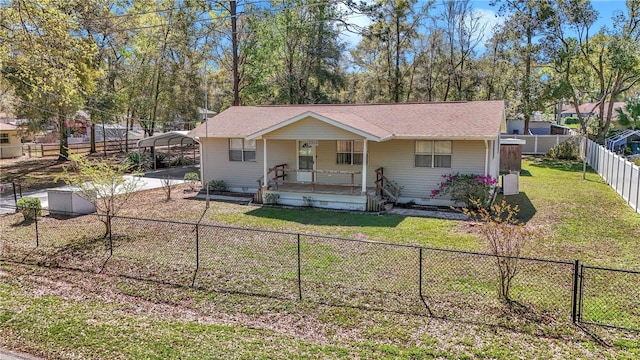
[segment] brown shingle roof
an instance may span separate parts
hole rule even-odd
[[[9,124],[4,123],[0,123],[0,130],[10,131],[11,130],[16,130],[17,128],[16,126]]]
[[[504,101],[479,101],[475,102],[460,102],[377,104],[355,105],[351,104],[331,105],[250,106],[231,107],[209,120],[207,137],[246,137],[260,134],[304,117],[304,113],[322,120],[329,120],[341,127],[356,130],[367,135],[370,139],[378,141],[394,138],[436,138],[459,139],[493,139],[500,131],[504,116]],[[205,123],[190,132],[190,136],[205,137]]]
[[[582,103],[578,108],[581,114],[587,114],[592,113],[597,115],[600,111],[599,103]],[[575,114],[575,107],[572,105],[563,105],[561,113],[567,114],[567,113],[571,114]],[[613,105],[615,115],[617,108],[626,109],[626,103],[622,102],[614,102]],[[605,103],[605,109],[607,109],[610,103]]]

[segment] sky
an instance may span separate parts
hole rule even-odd
[[[602,26],[611,24],[611,19],[616,12],[626,11],[625,0],[591,0],[592,5],[600,13],[599,18],[593,28],[595,31],[599,30]],[[484,36],[485,40],[490,38],[492,34],[492,30],[503,21],[497,14],[498,8],[489,5],[490,0],[472,0],[472,6],[478,13],[482,15],[482,18],[487,25],[485,28],[487,32]],[[370,22],[368,17],[360,15],[355,15],[350,18],[350,22],[362,27],[366,27]],[[360,39],[359,35],[349,34],[343,36],[349,47],[356,46]],[[418,0],[418,3],[422,3],[427,0]],[[441,2],[443,0],[436,0],[436,4]]]

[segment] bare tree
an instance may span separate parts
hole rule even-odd
[[[504,199],[488,208],[482,207],[478,200],[471,200],[471,207],[463,209],[464,213],[474,219],[480,220],[482,224],[479,231],[486,241],[487,250],[494,255],[499,284],[499,298],[509,304],[513,302],[510,295],[513,280],[519,272],[520,268],[519,258],[523,249],[533,236],[534,232],[516,218],[520,207],[508,205]]]

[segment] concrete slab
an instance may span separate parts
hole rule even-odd
[[[162,187],[162,181],[165,177],[152,178],[132,176],[133,175],[125,175],[124,178],[130,181],[138,181],[138,191],[160,188]],[[58,190],[69,191],[73,189],[68,186],[54,188],[22,193],[22,197],[34,197],[39,198],[43,209],[48,209],[49,205],[48,190]],[[0,214],[7,214],[15,212],[15,205],[13,196],[9,197],[0,197]],[[174,184],[180,184],[185,181],[181,179],[172,179]]]
[[[415,209],[399,208],[395,207],[385,213],[389,214],[406,216],[423,217],[427,217],[444,219],[453,220],[458,220],[462,221],[469,220],[467,216],[461,213],[442,211],[438,211]]]

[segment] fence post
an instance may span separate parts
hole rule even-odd
[[[297,256],[298,264],[297,262],[298,270],[298,290],[299,300],[302,300],[302,296],[301,277],[301,244],[300,235],[298,232],[297,237]]]
[[[15,182],[12,182],[13,191],[14,201],[14,205],[16,205],[16,213],[17,211],[17,193],[16,186]]]
[[[640,167],[638,167],[638,176],[636,180],[637,184],[636,199],[635,208],[636,212],[639,212],[640,207],[639,202],[640,204]]]
[[[584,264],[580,264],[579,277],[578,303],[577,306],[577,313],[576,317],[578,322],[582,322],[583,297],[584,277]]]
[[[113,245],[112,232],[111,215],[107,214],[107,218],[109,233],[110,252],[110,256],[113,256]]]
[[[433,314],[425,299],[423,295],[422,287],[423,279],[423,249],[421,246],[419,249],[419,296],[429,314],[429,316],[433,316]]]
[[[196,229],[195,227],[196,233],[196,272],[199,268],[199,224],[196,224]]]
[[[420,246],[419,251],[419,295],[422,300],[423,297],[422,292],[423,272],[422,264],[423,260],[423,250]]]
[[[624,199],[625,184],[626,176],[626,172],[627,162],[625,161],[623,161],[622,183],[622,185],[621,194]],[[627,197],[627,203],[630,204],[630,192],[629,195]]]
[[[36,247],[39,247],[39,238],[38,221],[37,211],[38,210],[34,209],[35,217],[34,215],[35,222],[36,240]]]
[[[577,324],[577,317],[578,311],[577,307],[578,303],[578,291],[579,285],[578,287],[579,277],[579,260],[575,260],[573,270],[573,282],[572,305],[572,311],[571,315],[572,323]]]

